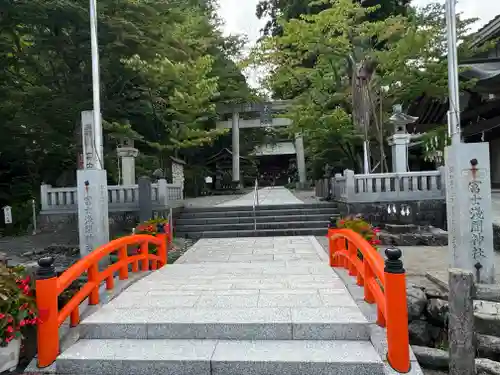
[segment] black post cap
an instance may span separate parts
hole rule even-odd
[[[328,227],[331,228],[337,228],[337,221],[335,217],[330,217],[330,219]]]
[[[57,274],[55,270],[54,263],[54,258],[52,257],[46,257],[38,260],[38,264],[39,266],[36,272],[36,278],[39,280],[47,279],[55,277],[57,277]]]
[[[387,259],[385,261],[385,267],[384,271],[387,273],[397,274],[401,274],[405,273],[405,269],[403,267],[403,263],[401,259],[402,255],[402,251],[398,248],[393,247],[385,249],[385,254]]]
[[[165,227],[163,223],[158,223],[157,226],[157,232],[160,233],[165,233]]]

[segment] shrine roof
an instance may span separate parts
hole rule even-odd
[[[231,150],[227,148],[224,148],[214,155],[210,157],[206,160],[205,164],[209,164],[217,161],[224,158],[232,157],[233,154]],[[241,159],[245,161],[250,161],[250,159],[245,157],[240,156],[240,160]]]
[[[473,46],[477,46],[500,35],[500,15],[498,15],[476,32],[476,37],[473,42]]]

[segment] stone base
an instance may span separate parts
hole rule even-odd
[[[38,219],[40,233],[52,233],[54,236],[53,244],[58,245],[74,244],[78,247],[78,215],[75,213],[60,213],[56,214],[41,214]],[[109,222],[110,241],[126,233],[130,233],[139,221],[139,217],[138,212],[113,212],[108,215]],[[175,228],[175,220],[181,215],[182,207],[172,208],[174,220],[174,230]],[[153,210],[153,216],[158,215],[164,217],[168,217],[168,211],[158,210]]]
[[[382,245],[405,246],[446,246],[448,243],[448,233],[441,229],[430,226],[419,226],[411,224],[381,224],[381,228],[382,230],[379,235],[379,239],[382,241]]]
[[[296,187],[297,190],[309,190],[310,188],[310,184],[307,182],[297,182],[295,187]]]
[[[392,202],[380,203],[367,202],[355,203],[351,203],[340,201],[338,203],[339,209],[342,216],[360,214],[368,221],[376,225],[382,223],[387,224],[406,225],[410,224],[424,226],[431,226],[446,230],[446,204],[444,200],[441,199],[437,200],[413,201],[401,201],[396,203],[399,208],[402,205],[410,207],[410,216],[405,216],[390,214],[387,211],[389,204],[393,204]]]

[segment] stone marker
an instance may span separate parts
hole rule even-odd
[[[109,242],[108,196],[106,171],[94,169],[77,170],[77,188],[78,210],[80,256],[84,257],[96,248]]]
[[[474,290],[474,274],[471,272],[453,268],[449,270],[449,318],[448,327],[450,363],[449,375],[474,375],[475,350],[474,343],[474,308],[473,304]]]
[[[93,111],[82,111],[81,116],[83,155],[84,161],[83,165],[84,169],[77,171],[77,189],[78,217],[80,252],[82,258],[97,248],[109,242],[108,196],[107,179],[106,170],[103,169],[103,160],[101,160],[99,155],[102,155],[102,148],[99,153],[96,149],[97,145],[95,140]],[[100,265],[105,266],[108,260],[103,260]]]
[[[492,284],[495,280],[492,219],[489,143],[458,143],[445,148],[446,166],[446,184],[447,210],[449,241],[450,267],[463,269],[473,272],[476,282]]]

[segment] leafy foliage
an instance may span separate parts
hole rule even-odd
[[[423,94],[442,99],[447,95],[447,64],[444,5],[436,3],[417,9],[398,2],[384,1],[375,6],[362,6],[355,0],[321,0],[312,2],[304,9],[305,2],[283,2],[271,0],[261,2],[259,13],[271,15],[279,30],[274,28],[271,36],[263,38],[253,55],[254,60],[270,67],[270,73],[266,80],[267,89],[277,98],[292,99],[294,104],[286,115],[295,122],[291,131],[304,133],[308,155],[317,174],[327,162],[339,171],[345,168],[361,169],[361,160],[363,133],[353,125],[353,78],[358,68],[369,66],[373,71],[368,90],[373,120],[368,132],[369,141],[379,143],[384,141],[393,128],[387,123],[394,104],[406,104]],[[473,56],[489,46],[472,48],[468,30],[474,19],[459,19],[457,23],[459,58],[464,59]],[[475,82],[462,82],[465,89]]]
[[[184,157],[189,164],[199,164],[209,154],[214,154],[211,144],[222,132],[215,131],[215,106],[221,103],[245,102],[252,95],[239,68],[232,60],[241,47],[241,39],[222,37],[213,0],[157,0],[99,0],[98,5],[98,19],[102,108],[105,131],[105,163],[110,183],[116,182],[118,176],[115,148],[123,137],[135,139],[141,153],[136,170],[147,173],[161,166],[172,155]],[[88,0],[3,0],[0,10],[0,100],[0,128],[4,136],[0,145],[0,207],[7,204],[25,210],[25,202],[37,196],[41,181],[57,186],[75,185],[75,172],[80,144],[80,111],[92,109],[92,87]]]
[[[38,320],[36,313],[36,307],[30,285],[30,278],[22,273],[20,269],[9,268],[3,264],[0,264],[0,347],[5,346],[14,339],[22,337],[22,331],[23,327],[36,324]]]
[[[337,221],[337,228],[342,228],[349,229],[359,234],[368,242],[374,247],[380,244],[381,242],[378,238],[379,228],[371,226],[371,224],[364,220],[362,216],[359,215],[355,216],[349,216],[342,218]]]

